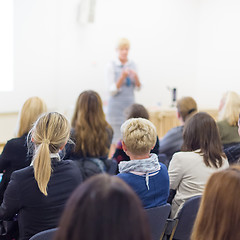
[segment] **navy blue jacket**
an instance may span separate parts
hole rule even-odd
[[[0,205],[2,202],[3,196],[8,184],[10,180],[11,175],[13,171],[21,169],[26,167],[30,165],[32,157],[28,154],[28,150],[26,138],[27,138],[27,134],[24,134],[24,135],[18,138],[14,138],[8,141],[5,146],[1,155],[0,156],[0,173],[3,173],[2,179],[0,183]]]
[[[11,179],[5,192],[3,202],[0,208],[0,220],[11,220],[18,213],[19,234],[20,240],[26,240],[35,234],[46,229],[54,228],[58,226],[58,222],[67,200],[73,191],[82,181],[80,170],[76,166],[74,162],[69,160],[61,161],[52,158],[52,167],[53,171],[50,178],[47,189],[48,194],[46,197],[39,189],[37,183],[34,177],[34,171],[32,166],[13,172],[11,176]]]
[[[130,172],[126,173],[121,173],[116,176],[120,177],[123,180],[134,190],[141,200],[144,208],[150,208],[166,204],[169,194],[169,178],[167,169],[165,165],[161,163],[160,162],[161,167],[160,172],[159,170],[157,174],[151,176],[151,173],[149,176],[149,189],[147,188],[146,181],[146,175],[137,175]]]

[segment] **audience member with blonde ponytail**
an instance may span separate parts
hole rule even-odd
[[[32,97],[27,99],[22,108],[19,115],[19,122],[17,132],[17,137],[12,139],[7,142],[0,157],[0,172],[3,173],[2,181],[0,183],[0,203],[2,203],[3,196],[8,184],[10,180],[11,173],[16,170],[26,167],[30,165],[31,161],[32,154],[28,150],[27,143],[26,138],[27,140],[27,135],[35,121],[37,120],[39,116],[47,111],[46,105],[42,99],[38,97]]]
[[[0,220],[8,220],[12,218],[17,214],[18,216],[20,240],[26,240],[38,232],[48,229],[56,227],[65,203],[72,192],[82,181],[80,170],[76,167],[75,163],[70,160],[61,161],[60,157],[58,153],[65,145],[69,138],[70,132],[70,125],[64,116],[55,112],[43,115],[38,119],[29,133],[29,137],[32,141],[35,148],[35,152],[33,158],[32,166],[13,172],[4,196],[3,202],[0,208]]]

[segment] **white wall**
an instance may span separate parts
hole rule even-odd
[[[196,98],[201,107],[217,107],[222,93],[228,89],[240,90],[236,82],[239,77],[239,37],[238,24],[240,20],[239,10],[240,4],[237,0],[222,1],[206,0],[171,0],[167,1],[159,0],[97,0],[96,11],[96,20],[94,24],[81,24],[77,19],[80,0],[15,0],[14,5],[14,69],[15,89],[13,93],[0,93],[1,104],[0,111],[14,111],[19,109],[25,99],[33,95],[38,95],[44,99],[50,108],[65,112],[70,113],[79,93],[85,89],[96,89],[106,101],[106,95],[104,81],[105,67],[108,61],[115,56],[115,44],[118,38],[124,36],[129,38],[132,44],[130,55],[137,63],[140,77],[144,84],[144,88],[137,94],[137,101],[148,106],[158,105],[169,106],[171,102],[170,94],[166,87],[178,87],[178,97],[190,95]]]
[[[59,91],[59,101],[61,101],[63,91],[68,96],[76,96],[67,100],[61,104],[66,108],[74,102],[76,97],[83,89],[92,88],[100,92],[104,100],[106,99],[104,80],[105,69],[107,62],[115,56],[115,45],[118,38],[126,35],[131,41],[132,45],[130,55],[136,62],[139,70],[140,77],[144,84],[142,91],[137,94],[137,100],[147,105],[155,105],[159,102],[163,105],[169,105],[171,96],[167,88],[177,86],[180,93],[185,94],[190,94],[189,92],[195,90],[191,87],[190,89],[184,86],[187,82],[196,80],[196,40],[197,32],[195,26],[197,21],[193,21],[196,12],[196,5],[190,0],[184,0],[184,4],[176,0],[169,3],[166,1],[149,0],[147,4],[143,1],[134,0],[130,1],[126,0],[119,1],[115,0],[101,0],[97,1],[96,12],[96,23],[92,25],[86,25],[76,22],[76,9],[79,1],[71,0],[72,4],[66,1],[62,1],[58,9],[60,22],[59,21],[60,28],[58,37],[59,49],[57,55],[59,70],[58,68]],[[66,88],[66,78],[69,85]]]
[[[217,106],[223,93],[228,90],[232,90],[240,93],[240,86],[239,82],[240,78],[240,33],[238,29],[238,26],[240,22],[240,17],[239,13],[240,9],[240,1],[236,0],[231,0],[227,1],[223,0],[201,0],[198,10],[199,11],[198,24],[198,44],[197,53],[198,57],[197,68],[197,89],[198,89],[196,97],[202,105],[213,107]]]

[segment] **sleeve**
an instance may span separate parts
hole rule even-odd
[[[107,88],[111,95],[113,96],[117,94],[119,90],[117,89],[115,81],[115,78],[114,63],[112,62],[107,65],[106,78],[106,80]]]
[[[178,154],[174,154],[172,160],[170,162],[168,171],[169,175],[170,185],[170,189],[176,190],[178,187],[183,177],[183,171],[181,162],[179,156],[178,158]]]
[[[165,153],[165,154],[169,152],[171,150],[173,143],[174,136],[172,128],[171,131],[170,129],[162,139],[161,141],[160,139],[159,148],[159,153]]]
[[[11,176],[11,179],[9,183],[5,192],[3,202],[0,207],[0,219],[3,220],[10,220],[19,212],[20,208],[20,193],[18,181],[19,182],[17,179],[14,171]]]
[[[12,156],[13,154],[16,155],[15,150],[14,152],[11,146],[11,142],[8,141],[5,146],[1,155],[0,156],[0,172],[2,173],[10,164],[9,158],[10,159],[16,156]]]

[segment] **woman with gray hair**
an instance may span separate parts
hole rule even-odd
[[[154,146],[156,141],[156,128],[149,120],[141,118],[134,118],[126,121],[121,127],[122,139],[122,143],[123,149],[128,156],[130,157],[130,161],[121,161],[119,165],[119,172],[118,176],[131,186],[132,188],[137,194],[142,201],[144,208],[149,208],[165,204],[167,201],[169,193],[169,179],[167,169],[165,165],[158,162],[158,158],[156,154],[150,152]]]

